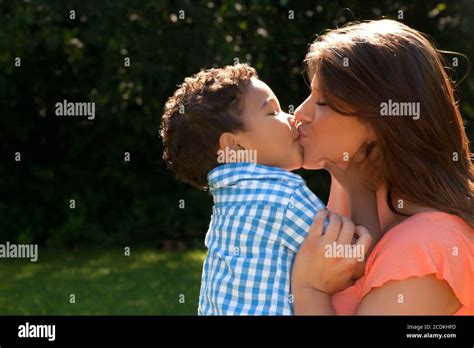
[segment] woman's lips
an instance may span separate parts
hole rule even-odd
[[[300,142],[306,138],[307,136],[307,134],[303,131],[301,127],[299,127],[298,130],[299,134],[299,138]]]

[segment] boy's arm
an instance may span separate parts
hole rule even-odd
[[[306,185],[302,185],[293,192],[290,202],[286,210],[284,218],[283,227],[281,233],[282,238],[281,243],[294,252],[297,253],[308,233],[317,211],[325,208],[324,204]]]

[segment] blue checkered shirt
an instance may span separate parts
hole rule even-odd
[[[293,315],[293,303],[290,291],[290,280],[292,264],[299,249],[308,232],[317,211],[326,206],[310,191],[300,176],[279,168],[247,163],[232,163],[218,166],[209,172],[208,177],[209,187],[214,199],[213,211],[209,228],[204,242],[209,252],[204,262],[199,300],[198,315]]]

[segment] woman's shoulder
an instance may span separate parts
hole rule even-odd
[[[445,261],[456,262],[460,259],[467,260],[474,258],[474,229],[460,217],[442,212],[426,212],[411,216],[389,230],[381,239],[374,248],[367,261],[367,266],[371,266],[375,262],[391,263],[396,259],[396,264],[400,266],[400,272],[410,264],[424,265],[433,263],[440,268]]]
[[[466,246],[474,248],[474,228],[458,216],[442,212],[424,212],[412,216],[387,231],[373,251],[382,251],[386,246],[392,249],[397,247],[406,248],[411,246],[424,247],[446,246],[446,243],[459,243],[464,242]]]
[[[460,301],[468,308],[473,308],[471,288],[466,284],[471,284],[474,280],[474,229],[462,219],[450,214],[438,212],[420,213],[409,218],[389,230],[381,239],[374,248],[367,261],[362,289],[362,294],[367,294],[372,288],[381,286],[389,280],[401,280],[413,277],[422,277],[426,275],[434,274],[438,279],[447,281]]]

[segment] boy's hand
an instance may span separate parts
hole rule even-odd
[[[332,294],[353,284],[353,278],[359,263],[358,257],[363,256],[365,260],[372,239],[367,229],[361,226],[355,226],[350,219],[338,215],[333,212],[329,218],[329,222],[324,235],[322,234],[324,222],[328,212],[323,209],[318,212],[307,237],[303,243],[294,263],[292,273],[292,287],[293,291],[298,291],[306,289],[313,289],[328,294]],[[338,247],[343,247],[346,245],[351,245],[353,240],[357,234],[359,237],[353,246],[354,250],[358,250],[363,251],[363,255],[359,255],[355,258],[355,252],[351,255],[340,255],[334,252],[330,253],[327,249]]]

